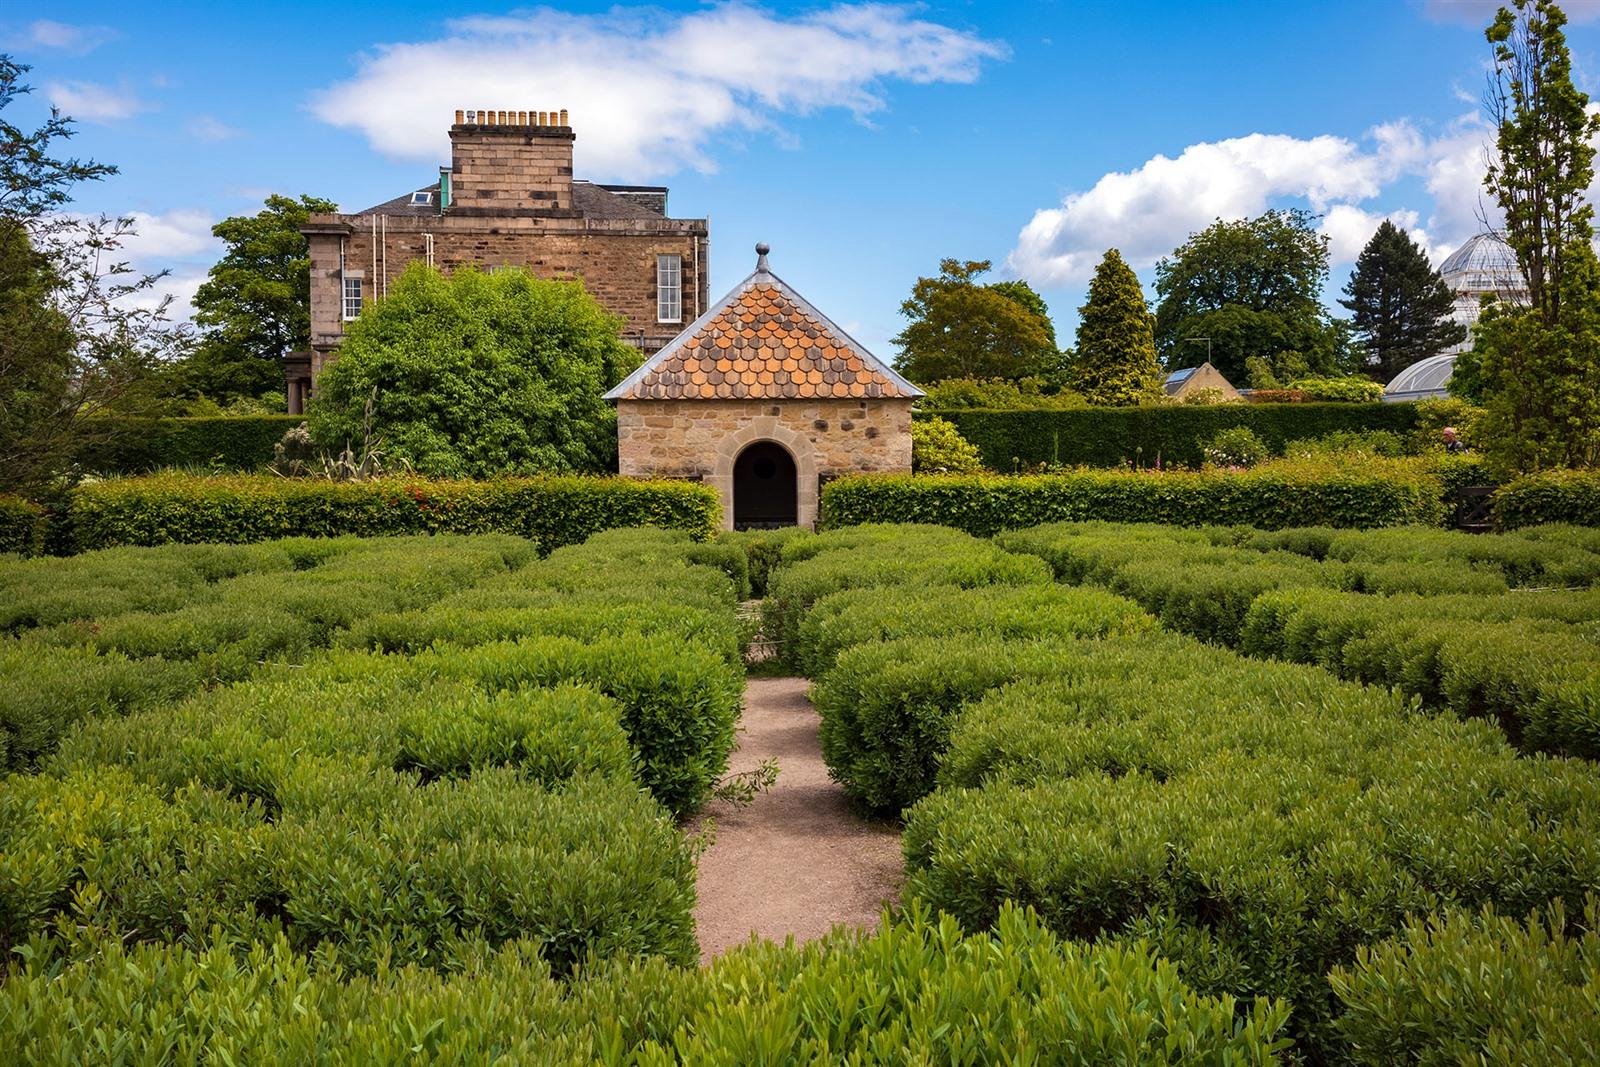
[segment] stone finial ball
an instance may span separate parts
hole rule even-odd
[[[767,255],[770,251],[770,246],[764,242],[756,243],[755,249],[758,255],[763,256]]]

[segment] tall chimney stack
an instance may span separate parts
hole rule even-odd
[[[459,109],[450,130],[452,150],[452,207],[458,209],[570,210],[572,206],[572,164],[574,135],[568,123],[568,111]]]

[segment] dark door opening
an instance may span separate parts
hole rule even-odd
[[[798,521],[797,472],[793,458],[785,448],[772,442],[758,442],[747,447],[736,459],[733,472],[733,516],[735,529],[760,529],[796,525]]]

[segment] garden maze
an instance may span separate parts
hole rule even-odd
[[[1045,525],[984,539],[948,526],[860,524],[821,534],[613,529],[548,552],[514,534],[300,538],[240,545],[174,544],[0,563],[0,950],[0,1047],[27,1063],[1161,1063],[1584,1062],[1600,1039],[1600,774],[1600,536],[1558,525],[1477,537],[1412,527],[1363,531],[1083,523]],[[754,597],[781,668],[810,680],[827,768],[861,813],[902,822],[905,888],[877,930],[840,929],[806,945],[748,944],[697,967],[695,815],[711,812],[734,746],[753,626],[738,606]]]

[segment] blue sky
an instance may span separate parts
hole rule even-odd
[[[355,211],[426,182],[449,157],[445,130],[454,107],[569,108],[576,133],[579,178],[670,184],[672,213],[712,218],[712,288],[717,296],[751,269],[755,241],[772,243],[774,268],[875,351],[890,357],[901,299],[943,256],[994,260],[996,277],[1026,277],[1048,299],[1064,343],[1069,343],[1088,275],[1106,247],[1119,246],[1150,288],[1154,260],[1214,218],[1252,215],[1272,205],[1319,210],[1335,251],[1328,299],[1343,285],[1355,254],[1383,216],[1395,217],[1440,257],[1477,229],[1485,132],[1478,103],[1487,69],[1482,29],[1495,4],[1474,0],[1088,2],[771,5],[717,4],[498,6],[487,4],[52,4],[47,15],[0,5],[0,46],[31,66],[36,92],[6,117],[27,126],[53,102],[81,121],[73,151],[119,165],[120,175],[80,192],[79,210],[137,214],[142,233],[129,251],[142,269],[171,268],[168,289],[182,300],[217,255],[208,227],[221,217],[253,211],[267,192],[319,194]],[[1572,0],[1569,38],[1584,89],[1600,89],[1600,0]]]

